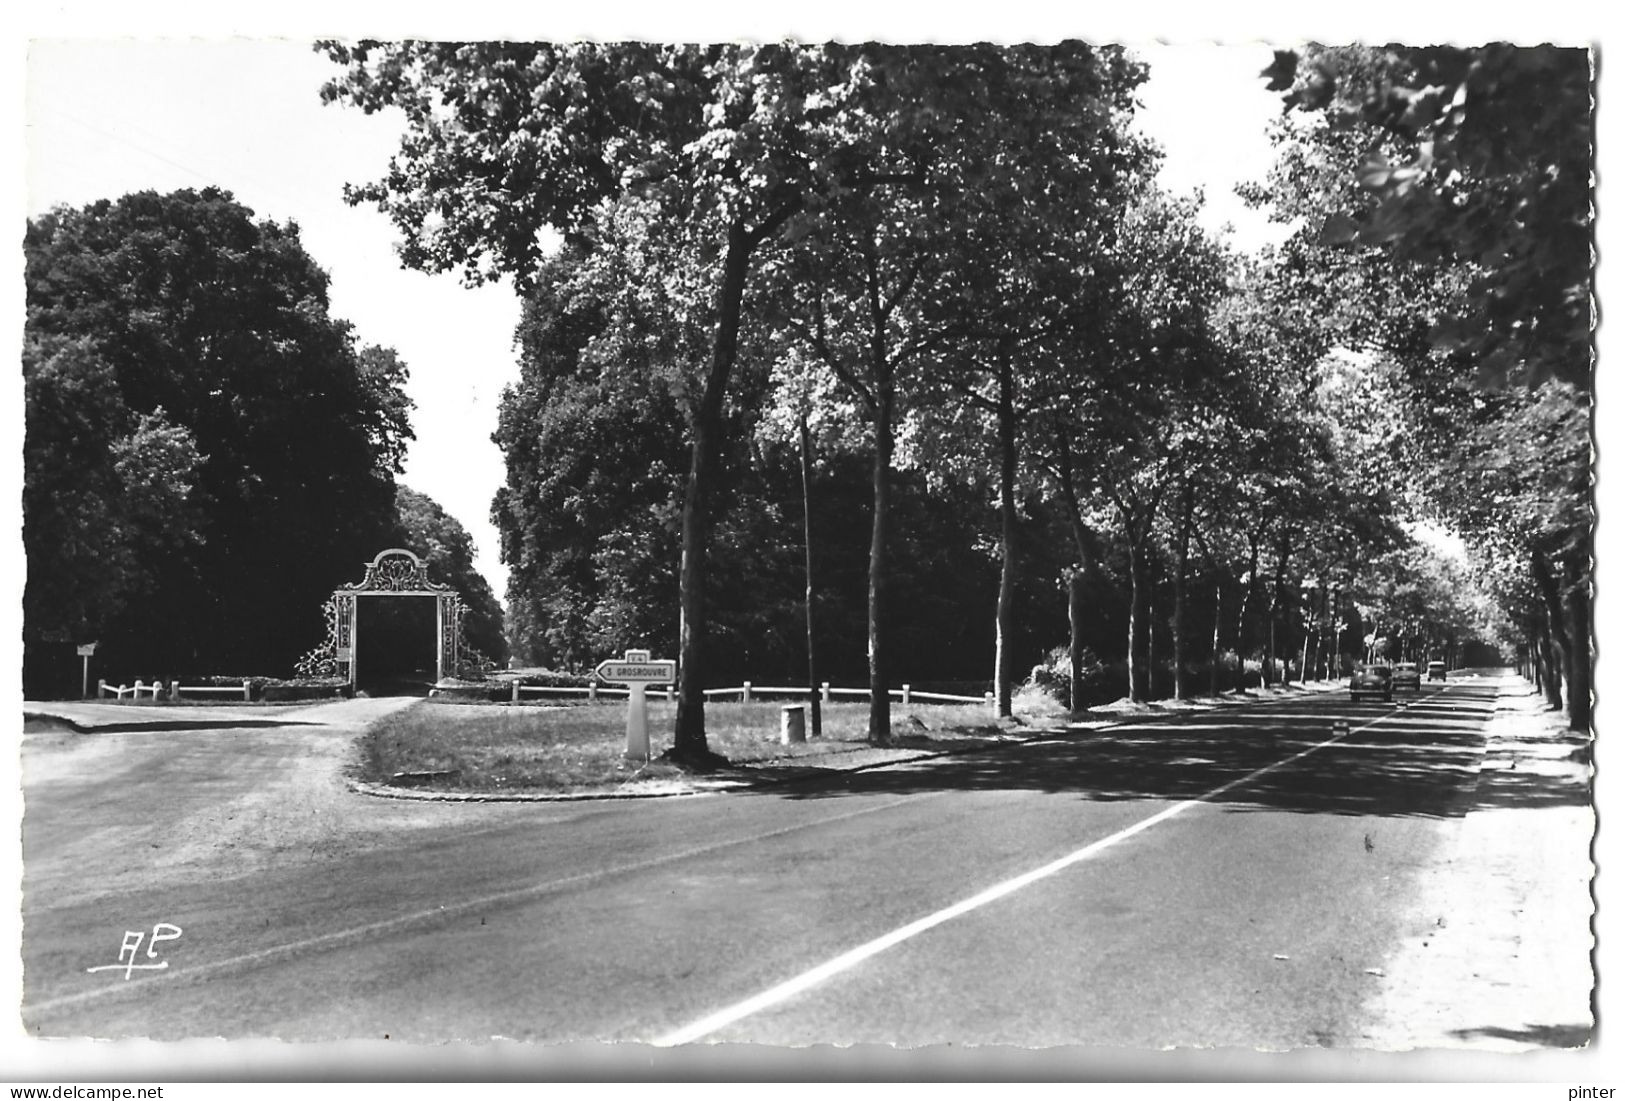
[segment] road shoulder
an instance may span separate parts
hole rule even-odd
[[[1546,710],[1542,699],[1521,678],[1507,677],[1500,682],[1496,713],[1486,732],[1486,751],[1471,809],[1455,826],[1452,839],[1420,878],[1423,889],[1408,917],[1409,934],[1388,964],[1380,992],[1369,1007],[1377,1021],[1364,1042],[1384,1050],[1460,1049],[1508,1053],[1577,1048],[1592,1042],[1593,1030],[1592,844],[1596,828],[1588,741],[1568,734],[1561,714]]]

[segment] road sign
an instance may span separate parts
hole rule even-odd
[[[93,642],[77,646],[77,656],[88,657],[93,655],[99,643],[97,642]]]
[[[596,668],[595,673],[602,680],[610,683],[631,684],[669,683],[676,679],[676,662],[669,660],[648,660],[640,661],[611,659],[603,662]]]
[[[648,760],[650,755],[647,727],[646,688],[649,684],[669,684],[676,679],[676,662],[669,660],[651,660],[649,650],[627,650],[622,660],[609,659],[599,664],[595,672],[600,680],[628,685],[627,747],[626,754],[627,758]]]

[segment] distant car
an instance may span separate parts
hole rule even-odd
[[[1400,662],[1393,665],[1391,678],[1393,687],[1397,689],[1403,688],[1419,692],[1421,687],[1421,675],[1417,664],[1412,662]]]
[[[1430,661],[1427,665],[1427,679],[1430,681],[1437,680],[1442,681],[1446,680],[1446,664],[1442,661]]]
[[[1372,664],[1361,664],[1356,666],[1350,678],[1349,687],[1351,699],[1358,700],[1364,696],[1379,697],[1386,701],[1392,701],[1393,690],[1392,669],[1386,665]]]

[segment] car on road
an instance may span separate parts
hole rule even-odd
[[[1392,668],[1391,680],[1394,689],[1402,688],[1419,692],[1421,687],[1421,675],[1418,665],[1413,662],[1398,662]]]
[[[1444,661],[1430,661],[1427,665],[1427,679],[1430,681],[1437,680],[1442,681],[1446,680],[1446,667]]]
[[[1392,701],[1393,691],[1392,669],[1386,664],[1357,664],[1352,673],[1349,684],[1350,698],[1356,700],[1366,697],[1380,697],[1386,701]]]

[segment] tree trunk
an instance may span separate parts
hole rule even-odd
[[[1178,537],[1175,558],[1172,619],[1171,623],[1174,685],[1174,699],[1186,699],[1190,695],[1185,676],[1186,649],[1183,629],[1184,623],[1185,587],[1193,504],[1191,487],[1187,480],[1182,495]]]
[[[1132,702],[1143,702],[1145,697],[1142,685],[1138,656],[1142,628],[1141,604],[1142,598],[1140,576],[1139,551],[1131,532],[1129,540],[1129,576],[1131,589],[1129,610],[1127,659],[1129,690],[1129,697]]]
[[[868,733],[869,743],[876,745],[891,745],[889,684],[888,559],[890,488],[889,474],[893,449],[893,395],[889,386],[876,386],[876,404],[874,410],[875,447],[873,473],[873,515],[869,570],[868,645],[871,696]]]
[[[1012,707],[1014,607],[1017,570],[1015,483],[1018,474],[1013,371],[1007,347],[1000,347],[996,366],[998,382],[997,423],[1000,460],[1000,537],[1001,571],[996,612],[995,689],[998,717],[1005,718],[1012,716]]]
[[[1082,662],[1083,647],[1081,637],[1085,611],[1083,605],[1083,584],[1091,557],[1092,538],[1084,522],[1073,479],[1072,458],[1065,431],[1057,426],[1055,436],[1059,461],[1059,479],[1077,554],[1077,563],[1068,576],[1069,662],[1069,707],[1075,712],[1083,709]]]
[[[713,758],[707,746],[704,715],[705,655],[708,628],[706,592],[711,486],[724,431],[723,408],[727,384],[736,358],[744,288],[753,241],[741,223],[730,224],[718,301],[718,320],[712,359],[699,405],[694,411],[690,471],[684,499],[681,542],[679,692],[672,756],[704,764]]]
[[[1271,682],[1279,656],[1278,624],[1283,615],[1284,601],[1284,575],[1288,557],[1287,545],[1283,539],[1280,545],[1269,610],[1269,657],[1268,661],[1270,678],[1266,678],[1267,684]],[[1283,681],[1288,679],[1283,661],[1282,672]]]
[[[1558,682],[1569,674],[1568,654],[1571,647],[1566,635],[1566,618],[1564,604],[1555,579],[1544,557],[1538,550],[1531,554],[1531,573],[1541,598],[1545,612],[1544,634],[1546,641],[1548,687],[1547,698],[1553,709],[1563,709],[1563,694]],[[1573,686],[1571,682],[1568,686],[1572,696]]]
[[[1591,606],[1589,577],[1584,567],[1571,556],[1566,569],[1567,590],[1564,601],[1566,616],[1566,632],[1568,639],[1568,706],[1569,728],[1572,732],[1589,733],[1591,729],[1592,689],[1591,662]]]
[[[1245,690],[1246,686],[1244,638],[1246,615],[1257,587],[1257,571],[1259,555],[1257,538],[1249,535],[1249,563],[1243,590],[1242,600],[1238,613],[1235,632],[1235,651],[1238,657],[1237,690]]]
[[[1216,698],[1220,693],[1220,655],[1223,586],[1221,579],[1215,574],[1214,585],[1214,623],[1212,639],[1210,670],[1210,694]]]
[[[1081,637],[1084,614],[1083,599],[1083,570],[1075,567],[1070,573],[1067,580],[1068,587],[1069,657],[1069,685],[1068,692],[1069,710],[1075,712],[1083,710],[1083,686],[1082,663],[1083,649]]]
[[[1147,702],[1156,699],[1157,685],[1155,670],[1155,648],[1156,618],[1154,588],[1149,582],[1145,587],[1146,594],[1145,599],[1144,631],[1146,652],[1145,675],[1146,685],[1145,698]]]
[[[1557,670],[1561,657],[1561,651],[1552,638],[1548,627],[1543,624],[1539,629],[1536,651],[1536,656],[1543,693],[1551,710],[1563,710],[1563,699],[1561,685],[1561,677]]]
[[[808,696],[811,725],[810,734],[814,737],[821,737],[821,698],[816,657],[814,622],[814,596],[812,513],[810,501],[811,479],[811,438],[807,419],[804,412],[800,420],[801,464],[801,477],[803,490],[806,582],[805,593],[805,611],[807,650]]]

